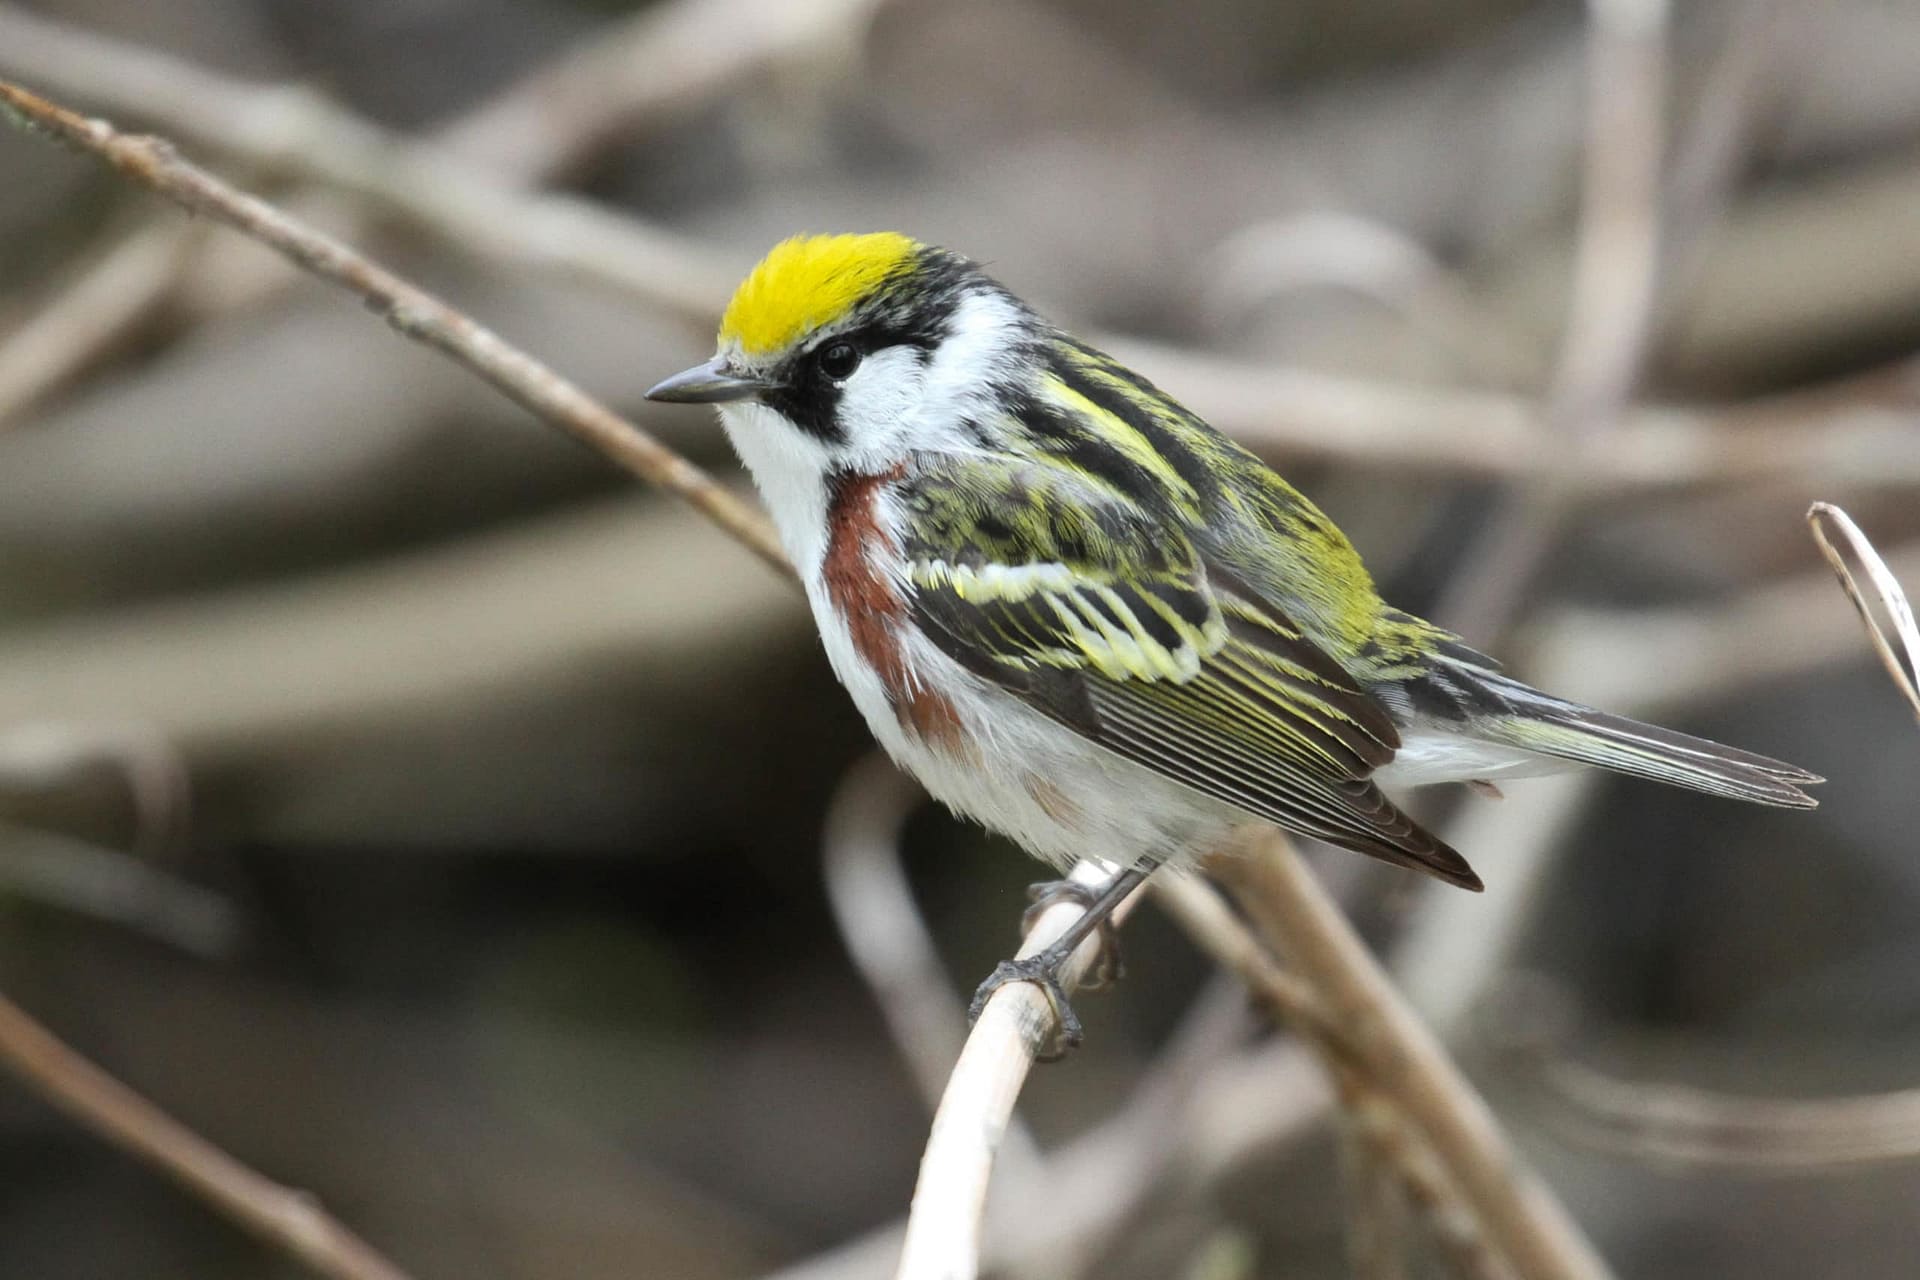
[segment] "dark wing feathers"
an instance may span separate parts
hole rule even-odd
[[[1210,568],[1186,536],[1125,500],[1055,466],[967,458],[907,484],[904,534],[916,619],[933,641],[963,665],[1101,746],[1193,789],[1285,827],[1477,890],[1480,882],[1461,857],[1408,818],[1367,778],[1398,749],[1399,736],[1387,711],[1270,602],[1259,600],[1234,580],[1211,581]]]

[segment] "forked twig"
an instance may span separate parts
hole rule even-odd
[[[1920,720],[1920,629],[1902,586],[1867,537],[1839,506],[1819,501],[1810,507],[1807,517],[1813,537],[1861,617],[1873,647],[1897,687]],[[1862,573],[1873,593],[1871,602],[1860,583]],[[1875,603],[1886,615],[1884,620],[1875,613]]]

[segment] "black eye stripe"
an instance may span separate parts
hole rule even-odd
[[[836,419],[841,390],[828,381],[815,384],[782,384],[763,394],[763,402],[804,432],[828,443],[840,443],[845,439]]]

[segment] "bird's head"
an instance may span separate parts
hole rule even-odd
[[[966,258],[895,233],[795,237],[779,244],[746,276],[723,314],[715,357],[653,387],[649,399],[719,405],[731,438],[764,486],[767,467],[882,473],[916,451],[979,450],[981,417],[1018,367],[1039,326],[1029,311]]]

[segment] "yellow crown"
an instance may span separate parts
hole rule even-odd
[[[736,343],[749,358],[780,352],[811,331],[839,318],[883,281],[910,264],[922,246],[904,234],[880,233],[793,237],[776,245],[742,282],[725,311],[719,331],[720,344]]]

